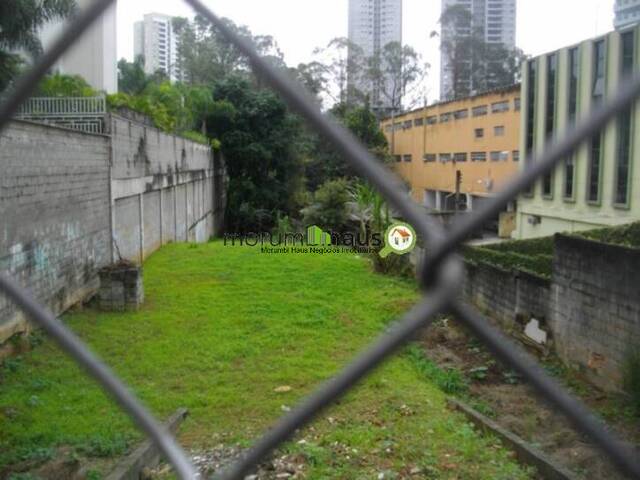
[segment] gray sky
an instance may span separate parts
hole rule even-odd
[[[326,45],[332,38],[347,35],[348,0],[204,0],[219,15],[229,17],[237,23],[247,25],[254,34],[269,34],[275,37],[289,65],[294,65],[311,60],[313,48]],[[614,0],[518,0],[517,13],[517,45],[528,54],[536,55],[559,48],[608,31],[612,29]],[[441,0],[404,0],[403,42],[412,46],[423,55],[425,61],[432,64],[428,81],[428,97],[430,103],[438,96],[439,70],[438,38],[430,39],[428,33],[438,28],[437,20],[440,14]],[[180,0],[119,0],[117,17],[118,25],[118,58],[133,59],[133,23],[141,18],[144,13],[155,12],[173,15],[192,16],[191,10]]]

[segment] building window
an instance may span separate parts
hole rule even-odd
[[[476,128],[474,131],[475,138],[483,138],[484,136],[484,129],[482,128]]]
[[[436,154],[424,154],[423,158],[424,162],[435,162],[437,157]]]
[[[460,110],[456,111],[453,113],[454,119],[458,120],[459,119],[463,119],[468,117],[468,109],[462,109],[464,110]]]
[[[629,172],[631,149],[632,115],[632,107],[625,110],[617,119],[617,148],[615,177],[614,194],[614,203],[618,205],[627,205],[629,196]],[[633,71],[634,61],[634,31],[629,31],[622,34],[621,39],[621,75],[624,77],[628,75]]]
[[[472,152],[471,155],[471,160],[472,162],[481,161],[483,162],[486,161],[486,156],[487,158],[486,152]]]
[[[521,109],[521,99],[518,97],[514,99],[514,110],[516,111],[520,111]]]
[[[602,138],[602,134],[596,134],[591,141],[590,158],[588,176],[587,200],[590,202],[599,202],[600,169],[600,163]]]
[[[413,124],[413,122],[412,120],[408,120],[403,123],[403,129],[408,129],[412,128]]]
[[[592,95],[594,104],[598,104],[603,98],[605,91],[605,40],[600,40],[594,43],[594,73],[592,91]]]
[[[557,69],[557,54],[552,54],[547,57],[547,77],[546,100],[545,136],[547,141],[550,141],[553,135],[555,124],[556,87]],[[553,193],[553,175],[551,171],[542,178],[542,188],[543,196],[551,197]]]
[[[552,136],[554,129],[556,94],[557,63],[557,54],[552,54],[547,57],[547,83],[546,114],[545,132],[547,140]]]
[[[525,169],[533,153],[535,134],[535,116],[536,94],[537,66],[535,59],[528,62],[527,87],[527,107],[526,124],[525,165]],[[524,194],[532,195],[532,187],[528,187],[524,192]]]
[[[504,101],[500,102],[494,103],[491,106],[491,112],[493,113],[497,113],[509,111],[509,101]]]
[[[486,105],[481,105],[483,106],[478,106],[473,108],[472,111],[472,116],[475,117],[487,115],[488,111],[488,106]]]
[[[519,150],[514,150],[512,153],[512,155],[513,161],[518,162],[520,159],[520,154]]]
[[[441,153],[440,152],[439,157],[440,162],[445,163],[451,161],[451,154],[449,153]]]
[[[490,153],[490,157],[491,161],[500,161],[501,157],[501,152],[499,151],[491,151]]]
[[[400,155],[394,155],[394,158],[397,163],[400,163],[402,160],[402,156]]]
[[[569,79],[568,118],[570,126],[574,124],[577,116],[578,90],[579,59],[579,51],[577,47],[569,50]]]
[[[455,153],[453,157],[454,162],[466,162],[467,160],[467,154],[466,152],[463,152],[459,153]]]
[[[424,123],[424,119],[422,118],[417,118],[415,119],[414,120],[414,126],[419,127],[417,126],[422,126]]]
[[[565,173],[564,180],[564,190],[563,194],[565,199],[574,199],[574,188],[575,166],[574,157],[572,156],[565,161],[564,169]]]
[[[428,116],[426,120],[428,125],[433,125],[438,123],[438,117],[434,115],[435,116]]]
[[[403,161],[408,163],[412,162],[412,155],[410,154],[406,154],[404,155],[403,156]]]
[[[504,136],[505,132],[505,127],[503,126],[495,126],[494,129],[494,135],[497,136]]]
[[[599,132],[592,137],[591,144],[588,170],[587,199],[590,202],[599,202],[600,198],[601,155],[602,154],[603,132]],[[597,106],[602,100],[604,96],[605,84],[605,49],[606,45],[604,39],[594,42],[593,63],[592,96],[592,108]]]
[[[447,112],[440,115],[440,123],[446,123],[450,121],[452,117],[452,113],[451,112]]]

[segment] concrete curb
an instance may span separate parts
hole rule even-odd
[[[120,460],[114,468],[105,478],[105,480],[139,480],[141,473],[144,468],[157,466],[160,460],[160,454],[156,446],[149,440],[145,440],[142,444],[126,457]],[[188,415],[188,410],[184,408],[180,408],[166,421],[164,425],[167,430],[174,434],[177,430],[179,426]]]
[[[493,433],[503,441],[508,448],[515,452],[518,460],[522,463],[535,467],[540,475],[549,480],[578,480],[577,476],[571,472],[565,467],[559,464],[537,449],[532,446],[516,435],[506,430],[490,419],[463,403],[455,399],[447,398],[448,407],[463,413],[477,426],[484,431]]]

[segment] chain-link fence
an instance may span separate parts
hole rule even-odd
[[[286,75],[262,59],[247,41],[239,37],[199,0],[185,0],[243,54],[249,59],[255,72],[286,100],[289,105],[314,128],[364,177],[369,180],[415,229],[427,248],[419,270],[424,293],[423,299],[337,375],[320,387],[297,407],[287,414],[232,466],[217,476],[223,479],[240,479],[253,470],[264,458],[329,405],[337,400],[359,381],[431,323],[436,315],[443,312],[451,314],[482,340],[497,357],[525,378],[543,398],[564,414],[571,422],[608,456],[621,472],[633,478],[640,478],[640,463],[634,451],[609,432],[604,424],[544,372],[534,360],[493,327],[480,315],[457,298],[463,275],[462,262],[455,252],[462,242],[500,211],[511,200],[575,151],[579,146],[601,130],[640,95],[640,75],[622,82],[616,94],[581,124],[553,143],[541,154],[530,159],[526,170],[512,181],[495,197],[474,213],[459,219],[445,235],[440,226],[432,224],[420,208],[405,197],[401,183],[382,166],[350,133],[326,116],[300,86],[293,83]],[[101,385],[153,441],[171,464],[180,478],[192,479],[198,476],[188,457],[181,448],[106,365],[96,358],[74,334],[11,279],[0,273],[0,290],[19,306],[33,322],[41,327]],[[4,128],[55,61],[115,0],[97,0],[78,16],[54,45],[16,84],[8,99],[0,107],[0,130]]]

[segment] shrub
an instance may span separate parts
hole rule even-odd
[[[349,215],[347,203],[350,201],[349,183],[344,179],[328,181],[321,185],[314,194],[312,204],[302,210],[304,224],[307,226],[312,225],[316,225],[326,230],[337,232],[341,232],[347,225]]]
[[[640,222],[630,224],[617,227],[605,228],[582,232],[579,235],[584,237],[590,239],[606,243],[621,245],[631,247],[640,247]]]
[[[516,269],[526,271],[545,278],[550,278],[552,274],[552,268],[553,258],[552,254],[525,254],[507,250],[503,251],[482,247],[468,247],[463,247],[463,253],[465,258],[475,263],[484,263],[496,266],[507,270]]]
[[[623,364],[623,386],[625,390],[630,396],[632,407],[637,415],[640,415],[640,345],[636,345],[635,348],[629,348],[625,356]]]

